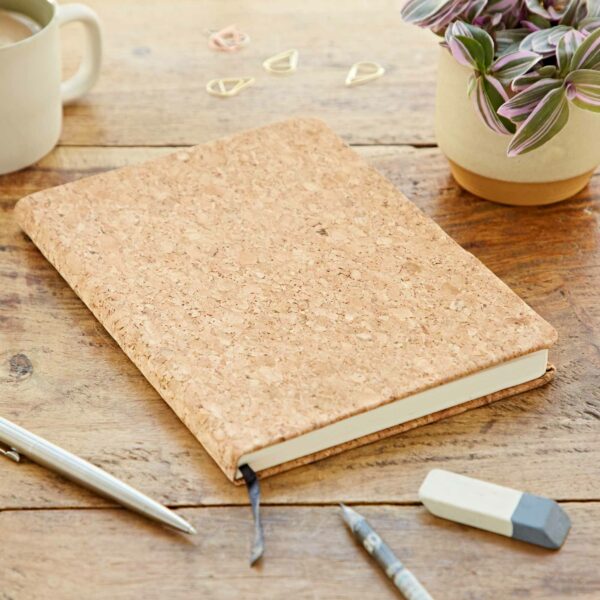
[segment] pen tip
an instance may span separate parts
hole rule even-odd
[[[197,533],[196,529],[193,526],[183,519],[180,518],[180,519],[177,524],[173,525],[179,530],[187,534],[192,535],[196,535]]]
[[[351,508],[340,502],[340,506],[342,510],[342,517],[347,524],[351,529],[362,517],[355,511]]]

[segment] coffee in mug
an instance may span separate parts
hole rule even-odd
[[[37,32],[41,29],[40,25],[28,16],[21,13],[0,9],[0,47],[12,44],[27,38]]]
[[[58,142],[62,125],[62,104],[75,100],[87,92],[94,84],[99,74],[101,59],[101,36],[98,18],[90,8],[81,4],[68,4],[61,6],[50,0],[0,0],[0,175],[21,169],[35,163],[51,150]],[[79,20],[84,26],[87,39],[87,48],[78,70],[74,76],[61,82],[60,40],[59,31],[62,25]]]

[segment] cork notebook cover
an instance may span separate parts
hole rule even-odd
[[[17,221],[233,482],[240,456],[550,346],[556,339],[556,331],[469,253],[465,251],[319,120],[294,119],[174,153],[143,164],[97,175],[25,197],[16,206]],[[271,468],[263,476],[542,384],[551,377],[551,369],[540,379]]]

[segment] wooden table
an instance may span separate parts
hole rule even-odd
[[[0,178],[0,413],[94,462],[175,509],[196,525],[202,534],[188,539],[126,512],[32,464],[0,463],[0,600],[107,598],[373,599],[398,597],[381,572],[374,568],[341,525],[336,506],[339,501],[356,503],[437,599],[600,598],[600,336],[600,175],[576,199],[546,208],[519,209],[489,204],[461,191],[451,179],[446,162],[434,145],[433,106],[437,46],[430,34],[401,23],[396,2],[320,0],[252,1],[92,0],[105,26],[105,61],[99,85],[82,101],[67,108],[60,147],[31,169]],[[478,257],[558,329],[561,339],[551,355],[559,374],[550,386],[263,481],[267,554],[260,568],[247,568],[251,521],[245,489],[233,487],[62,279],[18,229],[11,214],[14,203],[25,194],[291,115],[315,115],[324,119],[460,243]],[[441,467],[558,499],[572,518],[573,529],[562,551],[551,552],[433,518],[419,505],[416,492],[427,471]],[[236,22],[252,35],[252,44],[236,55],[209,52],[204,30]],[[224,101],[207,95],[203,87],[213,76],[256,76],[256,86]],[[371,59],[387,67],[385,78],[360,88],[346,89],[342,82],[352,62]],[[300,69],[293,77],[278,78],[261,71],[263,58],[293,46],[300,51]],[[75,27],[64,32],[65,71],[72,72],[79,56],[80,33]]]

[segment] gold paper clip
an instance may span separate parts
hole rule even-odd
[[[237,95],[242,89],[251,85],[255,82],[255,79],[250,77],[244,78],[230,78],[214,79],[208,82],[206,86],[206,89],[209,94],[220,97],[229,97]]]
[[[356,62],[350,69],[345,80],[345,85],[350,87],[364,84],[380,77],[385,73],[385,69],[378,63],[367,61]]]
[[[263,68],[272,74],[283,75],[291,74],[297,70],[299,59],[299,52],[295,49],[291,49],[277,54],[267,59],[263,63]]]

